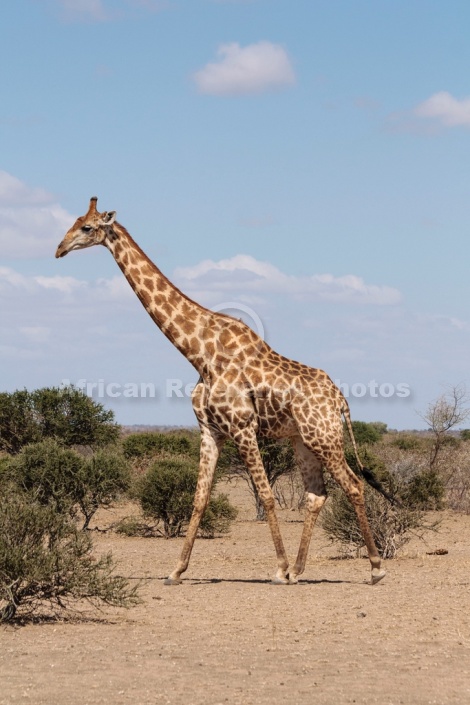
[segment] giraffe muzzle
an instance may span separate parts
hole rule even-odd
[[[55,254],[55,258],[61,258],[65,256],[68,252],[67,248],[64,242],[61,242],[58,247]]]

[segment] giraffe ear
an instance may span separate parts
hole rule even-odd
[[[106,212],[102,214],[101,220],[102,224],[109,225],[113,224],[115,221],[116,216],[116,212],[114,211],[109,211],[111,212]]]

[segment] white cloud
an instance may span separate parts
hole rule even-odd
[[[28,186],[7,172],[0,171],[0,245],[3,258],[18,258],[27,259],[44,256],[51,257],[54,253],[57,244],[75,219],[57,203],[52,195],[41,189]]]
[[[134,298],[134,294],[124,277],[117,275],[109,279],[100,278],[94,281],[81,280],[71,276],[44,276],[40,275],[26,276],[8,267],[0,267],[0,308],[2,304],[2,295],[6,293],[5,301],[10,296],[13,289],[18,300],[25,302],[34,300],[34,302],[45,301],[45,297],[57,304],[64,301],[69,306],[74,303],[79,306],[87,306],[98,301],[119,303]]]
[[[237,42],[219,45],[218,52],[219,61],[207,65],[195,73],[193,78],[200,93],[215,95],[236,95],[258,93],[295,84],[295,74],[286,50],[282,46],[266,41],[261,41],[242,48]]]
[[[88,288],[88,283],[84,281],[78,280],[73,277],[67,276],[55,276],[51,277],[37,276],[33,280],[41,287],[45,289],[50,289],[57,290],[63,293],[69,294],[78,289]]]
[[[28,284],[28,280],[26,277],[10,268],[1,266],[0,269],[0,292],[5,289],[13,287],[16,288],[25,288]]]
[[[0,171],[0,207],[7,206],[21,206],[25,204],[32,205],[43,205],[49,203],[51,199],[50,195],[43,189],[29,187],[19,180],[19,179],[4,171]]]
[[[96,285],[100,291],[100,296],[107,300],[116,301],[126,301],[135,298],[135,295],[126,279],[121,275],[116,275],[110,279],[98,279]]]
[[[0,271],[0,356],[1,382],[4,388],[42,385],[43,374],[47,374],[47,384],[60,382],[60,374],[67,376],[69,369],[76,369],[77,379],[84,376],[84,370],[116,355],[116,350],[137,350],[142,346],[141,338],[154,333],[155,328],[146,316],[132,290],[121,275],[122,286],[116,284],[117,277],[87,281],[69,276],[26,275],[11,268],[1,266]],[[25,365],[28,360],[34,360],[37,364],[33,367]]]
[[[255,216],[247,217],[240,219],[239,223],[243,226],[249,228],[258,229],[265,228],[269,227],[274,224],[275,220],[271,215],[261,215],[259,216]]]
[[[18,366],[18,361],[25,361],[36,360],[39,356],[38,351],[27,348],[9,344],[7,345],[0,344],[0,359],[2,360],[2,364],[5,366],[7,362],[11,360],[13,365]]]
[[[49,339],[51,331],[51,327],[39,326],[27,326],[19,328],[20,332],[29,340],[34,343],[40,343],[45,342]]]
[[[179,268],[175,271],[175,276],[184,291],[197,291],[199,295],[209,296],[215,292],[220,293],[239,290],[255,294],[266,293],[286,294],[298,299],[306,298],[325,301],[385,305],[396,304],[401,301],[400,291],[391,287],[366,284],[361,277],[353,275],[336,277],[331,274],[316,274],[309,276],[297,277],[285,274],[269,262],[261,262],[248,255],[236,255],[235,257],[217,262],[206,260],[193,267]]]
[[[443,330],[448,330],[469,331],[470,329],[468,322],[456,317],[439,314],[429,315],[423,318],[426,324],[426,325],[431,324]]]
[[[459,100],[455,98],[449,93],[444,90],[435,94],[414,108],[413,114],[419,118],[432,119],[436,120],[446,127],[450,127],[461,126],[470,127],[470,98],[466,98]]]
[[[446,91],[441,91],[434,94],[410,110],[406,111],[400,111],[390,114],[387,119],[386,128],[392,132],[406,132],[421,135],[434,135],[441,130],[446,128],[461,127],[470,128],[470,97],[458,99]]]
[[[367,95],[362,95],[356,97],[353,102],[355,107],[361,110],[369,112],[373,112],[378,110],[382,106],[379,102],[373,98]]]
[[[158,12],[167,9],[171,8],[171,3],[167,0],[128,0],[128,3],[132,6],[146,10],[150,12]]]
[[[394,289],[369,285],[356,276],[336,277],[330,274],[296,277],[287,275],[271,264],[243,255],[217,262],[207,261],[176,271],[179,286],[195,299],[213,305],[222,302],[243,302],[260,317],[269,343],[282,354],[326,370],[334,377],[349,384],[374,380],[393,383],[407,382],[412,390],[412,397],[405,402],[391,401],[379,408],[376,399],[350,399],[356,405],[355,418],[380,418],[393,427],[416,427],[413,409],[425,406],[426,401],[436,395],[430,388],[435,380],[464,379],[468,369],[469,323],[454,316],[429,316],[410,313],[402,306],[357,308],[344,305],[349,302],[382,304],[398,302],[401,294]],[[186,384],[197,379],[195,371],[172,347],[148,317],[120,272],[107,279],[84,280],[66,276],[30,275],[0,265],[0,365],[3,389],[57,385],[65,378],[75,382],[85,378],[91,381],[103,378],[108,382],[155,382],[158,392],[150,407],[143,401],[130,400],[98,399],[118,412],[118,420],[127,423],[194,423],[189,400],[166,400],[164,380],[179,378]],[[340,302],[339,306],[311,305],[317,301]]]
[[[108,14],[103,4],[102,0],[58,0],[58,3],[62,10],[63,16],[67,21],[83,20],[102,21],[108,19]]]
[[[142,11],[154,13],[171,7],[169,0],[125,0],[121,3],[111,2],[104,2],[104,0],[55,0],[60,9],[62,17],[66,22],[102,22],[122,19],[129,15],[132,11]]]

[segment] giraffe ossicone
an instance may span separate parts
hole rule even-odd
[[[177,565],[165,583],[178,584],[187,568],[200,521],[207,506],[220,450],[227,439],[233,440],[252,477],[265,510],[277,557],[277,569],[272,582],[285,584],[295,583],[304,570],[314,524],[327,497],[322,470],[328,471],[344,491],[354,507],[371,563],[371,584],[379,582],[385,575],[366,515],[362,480],[349,468],[344,455],[342,418],[344,418],[357,456],[348,404],[342,393],[325,372],[286,358],[276,352],[256,333],[242,321],[199,305],[179,290],[145,254],[122,225],[117,222],[115,211],[98,213],[96,197],[91,197],[88,212],[77,219],[57,248],[56,257],[63,257],[71,251],[101,244],[109,250],[139,299],[155,323],[197,370],[199,379],[192,394],[192,403],[201,431],[200,465],[192,515]],[[264,469],[257,441],[260,436],[278,439],[289,438],[293,445],[307,496],[305,520],[295,565],[290,570],[275,511],[274,497]],[[387,496],[376,480],[374,487]]]

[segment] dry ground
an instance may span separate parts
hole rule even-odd
[[[126,538],[111,532],[94,534],[98,553],[112,549],[122,575],[143,579],[143,604],[129,611],[107,610],[93,619],[0,627],[0,705],[169,705],[264,705],[285,701],[295,704],[379,703],[383,705],[470,704],[470,517],[446,513],[440,533],[429,535],[428,544],[410,543],[400,558],[387,562],[388,576],[378,586],[367,585],[369,569],[366,559],[332,560],[337,552],[329,546],[320,529],[316,529],[303,582],[295,586],[273,586],[268,582],[276,564],[267,526],[246,519],[253,514],[248,496],[239,487],[234,501],[243,511],[227,537],[197,541],[183,585],[167,588],[162,581],[173,567],[181,547],[181,540]],[[293,512],[279,512],[288,553],[294,559],[302,526]],[[123,507],[100,514],[97,521],[101,527],[114,521]],[[426,555],[439,547],[448,549],[448,555]]]

